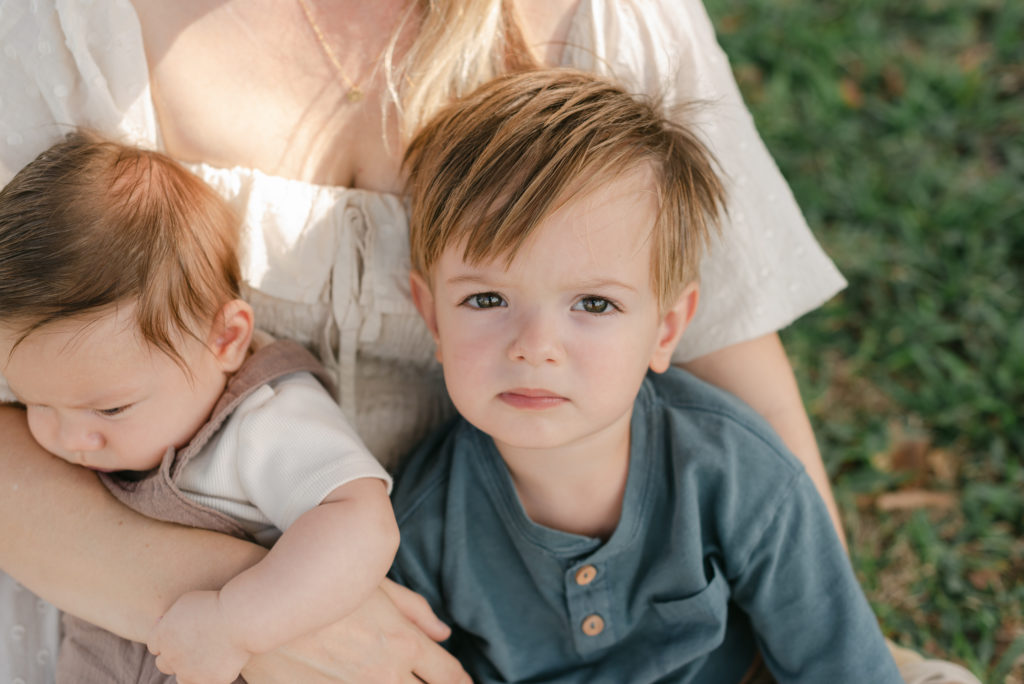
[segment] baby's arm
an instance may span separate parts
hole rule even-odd
[[[336,488],[319,505],[301,516],[287,529],[263,561],[229,581],[219,592],[194,592],[183,595],[157,623],[147,641],[161,671],[177,674],[180,682],[232,682],[252,654],[268,652],[300,636],[341,619],[371,594],[385,577],[398,545],[398,533],[384,481],[363,477]]]

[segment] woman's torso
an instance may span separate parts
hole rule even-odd
[[[140,12],[125,0],[109,3],[40,0],[7,8],[0,15],[3,69],[0,73],[0,174],[8,177],[72,125],[84,125],[128,142],[164,149],[188,165],[229,199],[245,218],[241,260],[260,325],[277,335],[296,339],[314,349],[339,381],[341,403],[370,447],[386,462],[391,462],[449,411],[431,342],[408,298],[407,214],[398,194],[399,144],[381,128],[379,101],[367,79],[382,43],[362,38],[370,24],[394,22],[394,3],[335,2],[336,15],[324,17],[317,2],[309,5],[348,78],[359,82],[369,95],[355,107],[343,103],[348,87],[303,16],[300,1],[258,0],[235,2],[136,0]],[[685,359],[774,330],[829,296],[843,283],[811,237],[784,183],[756,136],[700,2],[595,0],[556,3],[548,16],[543,2],[519,2],[551,30],[532,29],[531,42],[545,44],[546,58],[618,76],[636,91],[666,94],[667,102],[698,96],[712,103],[704,130],[729,177],[729,226],[703,267],[702,304],[675,358]],[[356,41],[351,59],[338,40]],[[550,36],[568,30],[565,46]],[[161,25],[169,37],[149,36]],[[353,21],[337,20],[346,7]]]
[[[340,402],[371,450],[389,465],[450,412],[430,338],[411,304],[407,284],[407,219],[399,197],[401,152],[395,108],[382,106],[384,83],[381,57],[408,3],[403,1],[316,3],[261,1],[218,5],[135,0],[148,62],[153,105],[163,150],[190,166],[243,211],[246,229],[242,253],[243,269],[258,322],[271,333],[296,339],[316,350],[338,382]],[[533,34],[550,33],[551,16],[531,14]],[[355,83],[365,96],[353,103],[345,95]],[[399,55],[409,42],[410,30],[402,31],[396,47]],[[553,3],[568,12],[576,2]]]
[[[177,159],[228,168],[239,166],[258,169],[266,174],[318,184],[395,193],[400,191],[401,144],[398,139],[396,110],[383,106],[385,50],[397,26],[401,27],[393,56],[400,58],[413,39],[415,15],[403,23],[409,0],[334,0],[330,3],[313,0],[255,0],[215,3],[204,0],[176,3],[159,0],[133,0],[139,19],[149,68],[151,91],[165,151]],[[550,47],[562,44],[578,0],[518,0],[517,5],[527,34],[539,57],[557,59],[560,51]],[[354,103],[345,96],[355,84],[364,96]]]

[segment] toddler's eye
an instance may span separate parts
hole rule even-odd
[[[484,309],[507,306],[504,300],[499,294],[492,292],[480,293],[471,295],[462,302],[472,308]]]
[[[95,412],[103,416],[110,417],[118,415],[122,413],[128,409],[131,405],[126,405],[107,409],[97,409]]]
[[[573,305],[573,310],[594,314],[603,314],[618,309],[612,302],[604,298],[595,296],[584,296]]]

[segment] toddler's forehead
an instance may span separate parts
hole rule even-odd
[[[651,238],[658,216],[657,194],[652,182],[643,176],[633,173],[619,179],[591,185],[568,197],[538,223],[523,245],[522,252],[535,245],[557,245],[565,250],[563,257],[568,260],[585,259],[601,262],[632,258],[640,253],[649,254]]]
[[[609,235],[613,233],[619,244],[624,236],[633,243],[632,253],[641,251],[648,245],[658,217],[660,196],[655,173],[650,164],[642,164],[618,173],[611,171],[595,171],[593,175],[583,174],[559,194],[544,214],[533,221],[520,243],[503,250],[490,249],[481,258],[474,258],[468,247],[468,236],[472,226],[466,226],[458,235],[456,244],[447,246],[444,251],[456,254],[461,260],[473,265],[495,262],[511,265],[538,242],[546,242],[554,232],[569,232],[583,250],[599,250],[609,242]]]

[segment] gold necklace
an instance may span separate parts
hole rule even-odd
[[[350,103],[356,103],[362,100],[365,94],[359,83],[352,81],[345,72],[335,53],[326,40],[320,27],[315,20],[307,0],[298,0],[308,24],[314,33],[321,49],[336,71],[346,83],[349,88],[345,95]],[[385,47],[373,62],[373,68],[371,75],[375,72],[388,47],[386,42]]]

